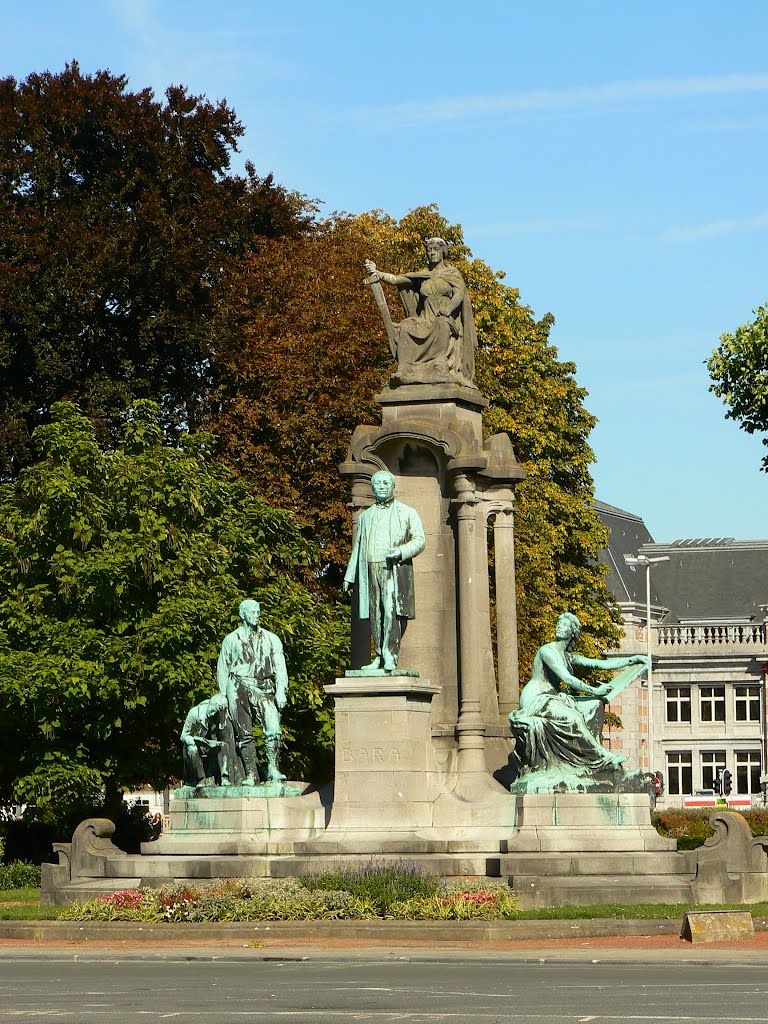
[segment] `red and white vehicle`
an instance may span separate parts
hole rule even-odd
[[[718,806],[718,801],[723,801],[729,808],[738,809],[750,809],[752,802],[750,795],[731,795],[721,798],[714,790],[708,789],[696,790],[693,795],[684,797],[684,808],[710,807],[714,807]]]

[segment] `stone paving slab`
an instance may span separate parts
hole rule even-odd
[[[502,960],[512,962],[591,962],[616,961],[645,964],[670,959],[675,961],[768,963],[768,918],[754,918],[755,933],[749,939],[693,945],[681,938],[682,918],[662,919],[606,919],[434,922],[356,921],[267,922],[203,924],[146,924],[126,922],[0,921],[0,961],[9,962],[16,958],[110,959],[205,960],[227,958],[279,961],[363,959],[367,961],[398,960],[448,961],[457,959]]]
[[[720,943],[694,946],[673,935],[633,936],[484,942],[468,941],[449,941],[427,944],[424,939],[386,943],[328,939],[298,942],[278,938],[245,942],[233,940],[217,941],[190,938],[178,943],[108,939],[74,942],[55,940],[40,942],[0,939],[0,964],[23,960],[136,962],[221,961],[354,963],[376,963],[400,961],[434,963],[485,961],[538,964],[600,963],[613,962],[646,967],[651,963],[666,962],[727,963],[768,965],[768,932],[762,932],[748,942]]]
[[[279,939],[285,941],[305,941],[345,940],[353,942],[412,942],[487,942],[605,936],[638,936],[681,935],[682,918],[664,919],[601,919],[490,921],[288,921],[205,924],[154,924],[129,922],[13,921],[0,922],[0,939],[32,940],[38,942],[61,941],[147,941],[181,945],[187,941],[251,941],[261,939]]]

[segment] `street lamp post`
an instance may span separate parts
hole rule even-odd
[[[652,655],[651,618],[651,565],[669,560],[669,556],[660,556],[651,558],[643,554],[632,556],[624,554],[624,560],[628,567],[634,572],[638,566],[644,566],[646,573],[646,647],[648,660],[647,679],[647,737],[648,771],[652,773],[653,741],[653,678]]]

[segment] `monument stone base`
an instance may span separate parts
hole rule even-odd
[[[341,845],[352,849],[366,840],[379,844],[390,837],[412,835],[431,825],[431,807],[437,795],[438,782],[435,770],[430,721],[432,696],[440,690],[428,681],[411,675],[398,674],[376,675],[339,678],[325,690],[335,699],[336,745],[334,799],[328,826],[322,838],[301,846],[299,852],[314,852],[317,844],[321,844],[317,852]]]
[[[624,793],[512,795],[481,770],[441,772],[435,768],[429,708],[436,687],[413,676],[340,678],[329,690],[337,701],[336,794],[305,791],[294,797],[243,796],[212,788],[172,798],[170,827],[158,841],[143,844],[141,855],[127,854],[112,845],[113,822],[92,818],[79,825],[70,843],[56,845],[60,864],[43,866],[43,902],[82,900],[114,890],[237,877],[279,877],[405,861],[441,877],[508,878],[523,907],[620,902],[709,903],[768,899],[768,839],[754,839],[741,815],[721,811],[711,818],[716,834],[700,850],[676,853],[674,841],[659,836],[651,824],[649,795]]]
[[[242,787],[215,787],[193,790],[187,788],[176,790],[170,801],[170,827],[155,841],[142,843],[141,853],[150,856],[256,854],[290,853],[295,843],[322,834],[328,822],[330,792],[322,793],[301,783],[293,783],[290,788],[299,790],[300,795],[287,797],[240,794]]]
[[[584,794],[563,793],[559,794],[528,794],[517,797],[517,812],[514,835],[507,842],[507,851],[582,852],[586,853],[668,851],[676,849],[676,841],[661,836],[652,825],[650,815],[650,797],[646,794],[610,793]]]

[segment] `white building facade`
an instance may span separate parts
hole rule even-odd
[[[711,790],[719,772],[729,769],[732,779],[732,796],[763,803],[768,762],[766,700],[768,681],[768,541],[737,541],[732,538],[683,540],[656,545],[639,517],[596,502],[601,517],[611,529],[611,541],[602,558],[609,566],[608,584],[619,604],[626,627],[620,653],[647,653],[648,645],[646,618],[646,571],[632,573],[624,561],[624,554],[664,560],[651,563],[651,651],[653,659],[652,717],[649,728],[647,683],[626,690],[610,709],[621,717],[623,728],[610,731],[606,739],[612,749],[628,753],[628,763],[663,773],[664,791],[659,806],[681,806],[700,790]]]

